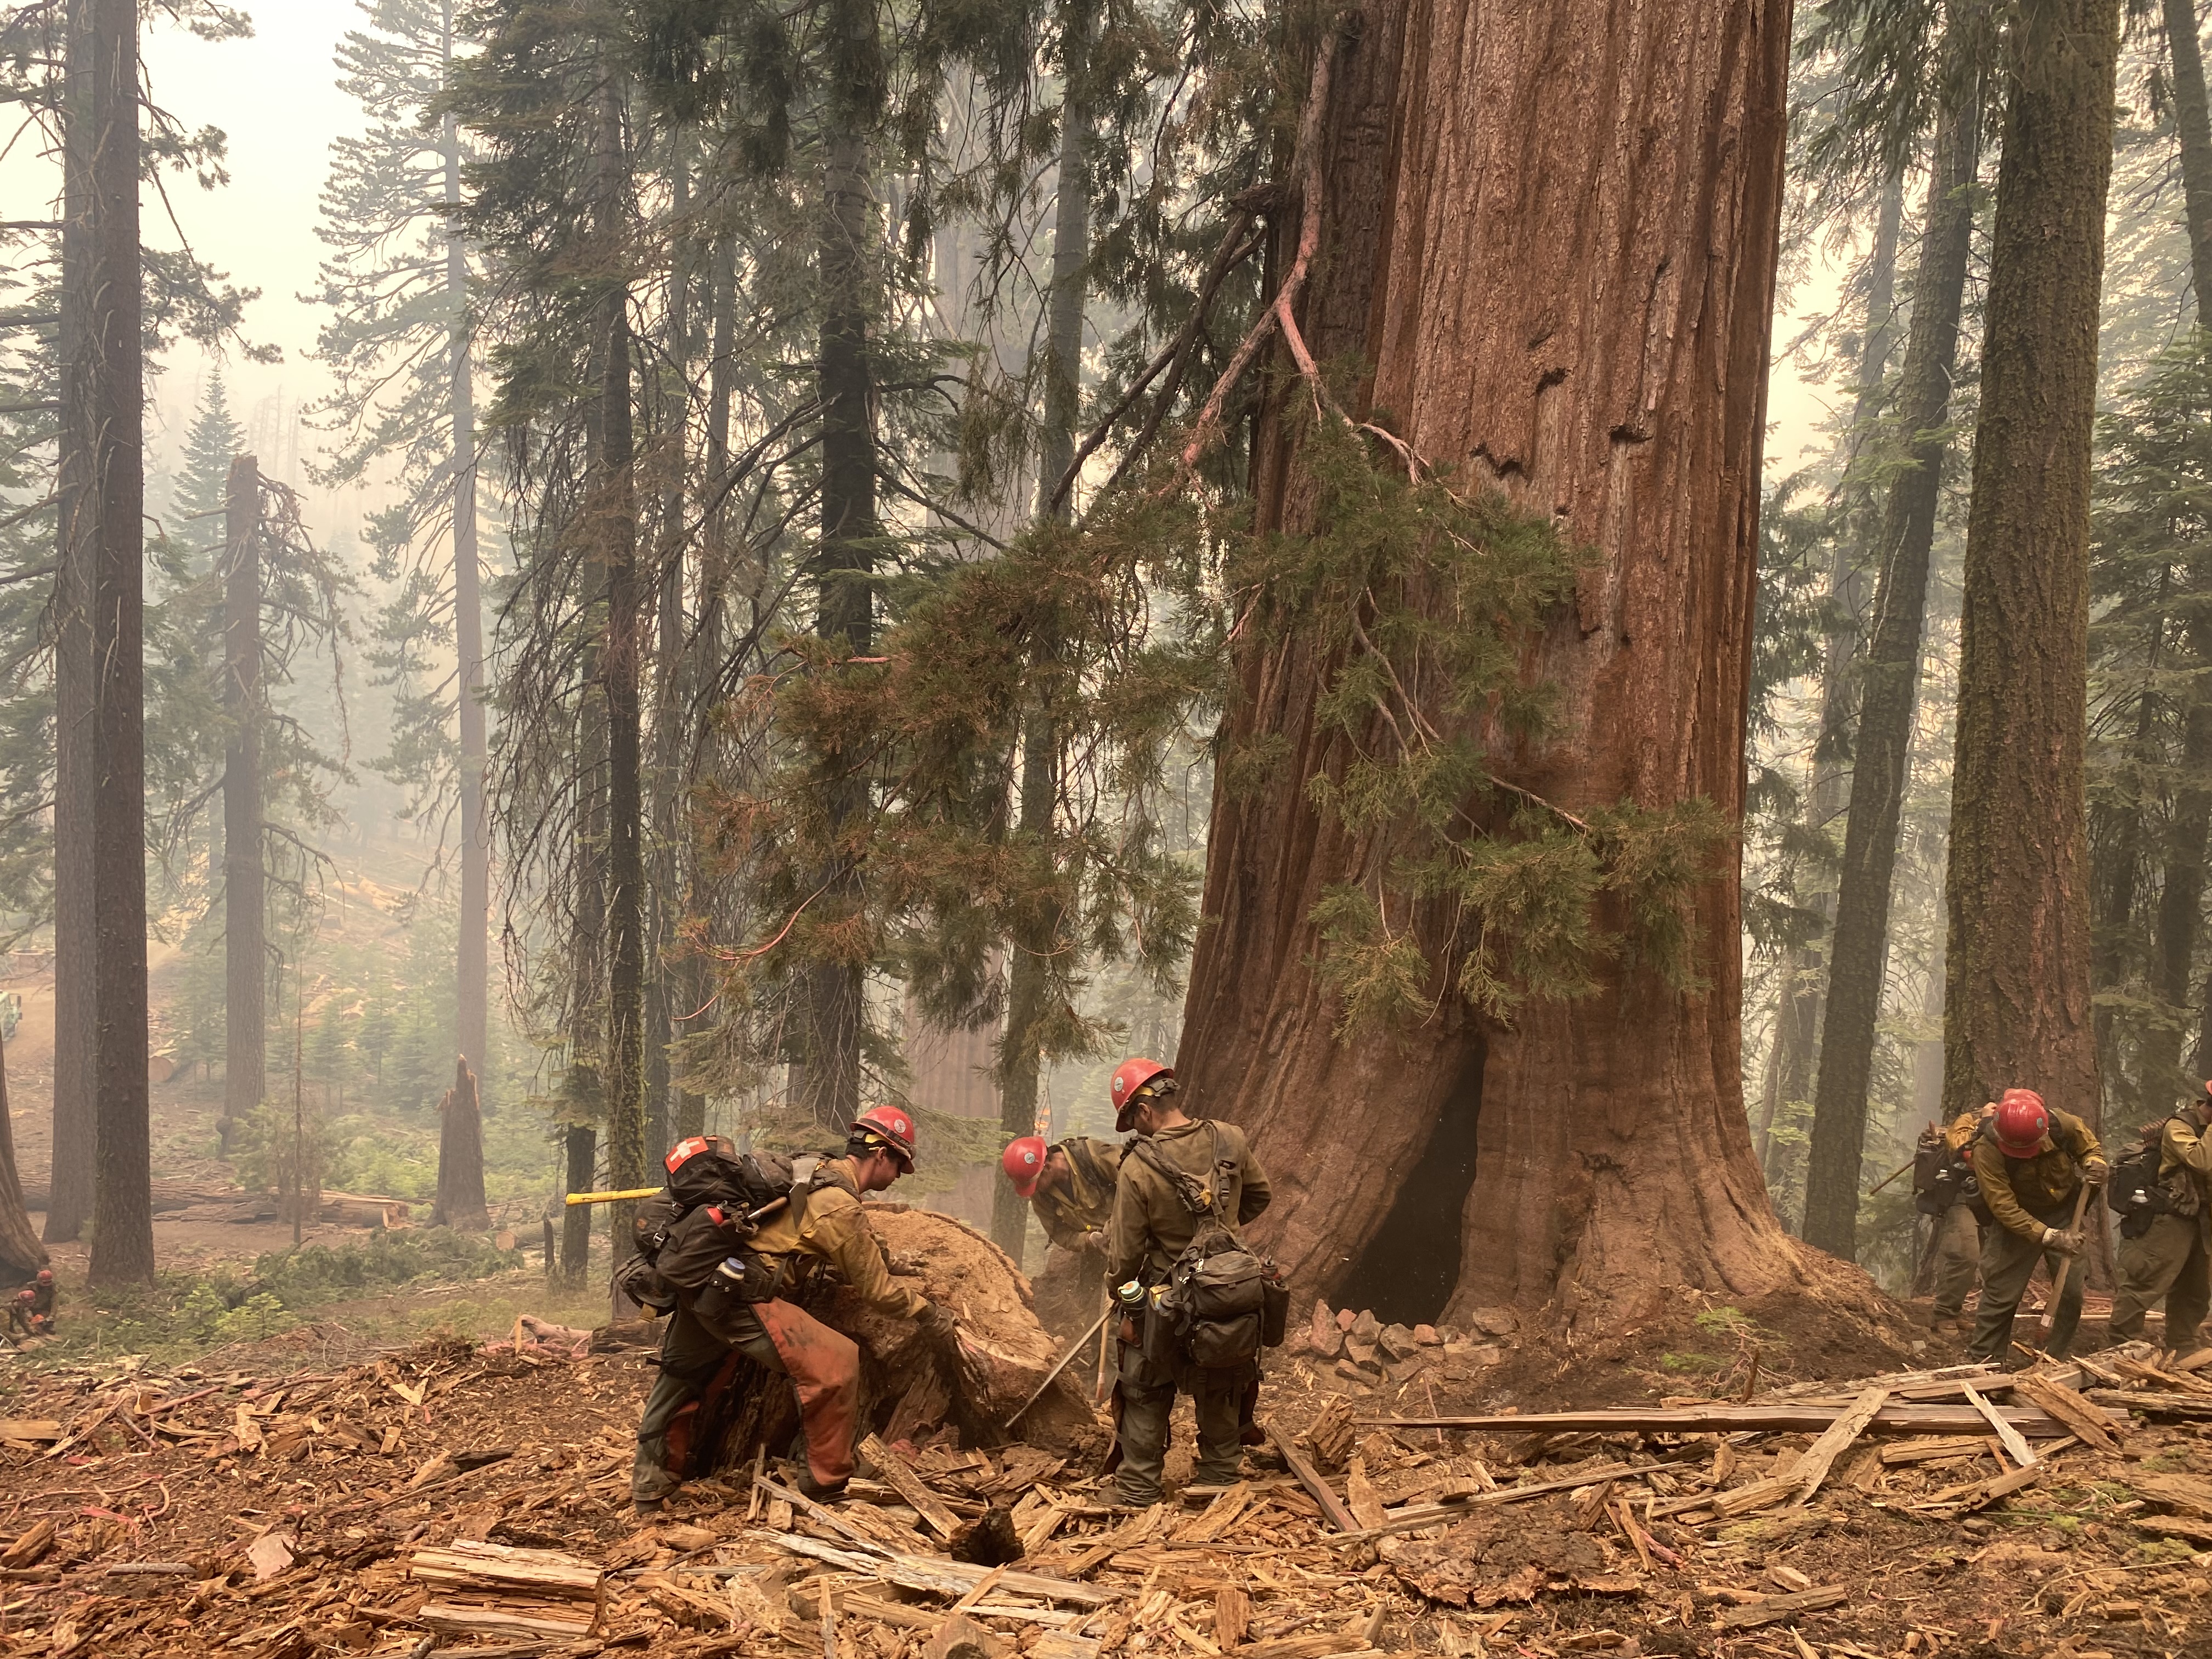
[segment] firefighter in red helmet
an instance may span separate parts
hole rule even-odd
[[[1209,1363],[1184,1340],[1162,1340],[1153,1292],[1201,1233],[1243,1227],[1267,1208],[1270,1185],[1240,1128],[1227,1123],[1188,1118],[1176,1099],[1180,1087],[1171,1067],[1141,1057],[1117,1067],[1110,1086],[1118,1130],[1136,1133],[1122,1159],[1108,1248],[1109,1274],[1124,1311],[1115,1398],[1120,1461],[1115,1494],[1122,1503],[1146,1506],[1158,1501],[1173,1401],[1179,1390],[1193,1397],[1199,1443],[1196,1483],[1224,1486],[1239,1478],[1246,1404],[1256,1391],[1259,1370],[1256,1339],[1249,1355],[1226,1356],[1235,1363]]]
[[[1015,1139],[1002,1154],[1002,1168],[1018,1195],[1029,1201],[1048,1240],[1048,1260],[1035,1282],[1038,1320],[1058,1336],[1070,1337],[1091,1326],[1097,1316],[1105,1267],[1105,1231],[1111,1216],[1124,1148],[1121,1143],[1087,1136],[1072,1136],[1049,1146],[1041,1135]]]
[[[2001,1364],[2009,1358],[2014,1315],[2039,1261],[2044,1261],[2055,1280],[2062,1258],[2079,1255],[2084,1240],[2075,1226],[2075,1200],[2084,1185],[2100,1188],[2110,1172],[2096,1134],[2081,1117],[2050,1107],[2032,1089],[2007,1089],[1974,1140],[1971,1167],[1993,1222],[1984,1241],[1980,1266],[1982,1290],[1969,1352],[1978,1359]],[[2047,1357],[2062,1358],[2069,1352],[2081,1311],[2083,1273],[2070,1272],[2052,1320]]]
[[[912,1320],[939,1343],[956,1340],[956,1316],[892,1276],[861,1203],[862,1195],[887,1188],[915,1167],[916,1145],[913,1119],[903,1108],[886,1104],[863,1112],[849,1127],[844,1158],[819,1161],[793,1182],[788,1206],[761,1221],[755,1231],[731,1240],[732,1291],[708,1307],[679,1306],[663,1343],[660,1372],[640,1423],[632,1496],[641,1512],[655,1512],[681,1480],[668,1467],[667,1433],[686,1406],[707,1395],[736,1350],[768,1370],[788,1376],[799,1398],[809,1467],[798,1483],[806,1496],[825,1502],[842,1498],[852,1468],[859,1401],[859,1348],[851,1339],[820,1322],[782,1293],[800,1286],[810,1269],[826,1263],[872,1311]]]

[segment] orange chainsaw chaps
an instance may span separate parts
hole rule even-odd
[[[752,1310],[776,1349],[794,1386],[805,1429],[810,1473],[818,1484],[840,1485],[852,1474],[860,1372],[860,1351],[854,1341],[831,1329],[793,1304],[778,1300],[753,1304]]]

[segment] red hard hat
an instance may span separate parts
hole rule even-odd
[[[51,1283],[53,1279],[53,1274],[51,1269],[40,1269],[37,1275],[38,1280],[42,1283]]]
[[[904,1173],[911,1173],[915,1166],[916,1141],[913,1119],[904,1109],[890,1103],[871,1108],[855,1119],[848,1132],[848,1140],[880,1142],[890,1151]]]
[[[2040,1096],[2032,1090],[2016,1088],[2006,1091],[2000,1099],[1992,1125],[1999,1149],[2008,1157],[2023,1158],[2035,1156],[2049,1130],[2049,1114]]]
[[[1019,1196],[1026,1200],[1033,1196],[1043,1172],[1048,1154],[1047,1144],[1042,1137],[1033,1135],[1018,1138],[1009,1144],[1002,1155],[1002,1169],[1013,1185]]]
[[[1111,1083],[1111,1098],[1116,1110],[1116,1131],[1126,1132],[1131,1126],[1133,1104],[1140,1089],[1162,1079],[1174,1079],[1174,1068],[1148,1058],[1134,1057],[1125,1060],[1114,1073]]]

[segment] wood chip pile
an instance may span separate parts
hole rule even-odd
[[[428,1344],[337,1375],[272,1377],[120,1369],[23,1377],[0,1413],[0,1656],[803,1656],[834,1659],[1106,1659],[1114,1654],[1304,1659],[1391,1653],[1842,1656],[2178,1653],[2212,1650],[2212,1350],[2166,1364],[2141,1346],[2014,1374],[1965,1366],[1606,1411],[1407,1412],[1404,1388],[1340,1387],[1324,1353],[1278,1364],[1260,1410],[1271,1437],[1239,1485],[1132,1513],[1115,1508],[1093,1466],[1030,1444],[866,1443],[850,1501],[825,1510],[800,1497],[776,1462],[689,1487],[643,1525],[626,1505],[631,1429],[650,1375],[641,1354]]]

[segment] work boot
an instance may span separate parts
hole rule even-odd
[[[640,1516],[651,1517],[661,1516],[665,1510],[665,1501],[659,1498],[638,1498],[634,1499],[634,1511]]]
[[[794,1483],[794,1490],[817,1504],[830,1504],[843,1501],[848,1494],[848,1482],[827,1483],[817,1481],[810,1471],[800,1473]]]

